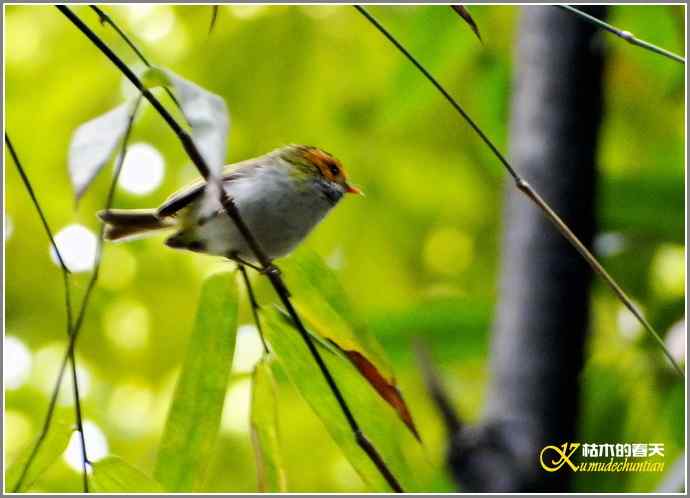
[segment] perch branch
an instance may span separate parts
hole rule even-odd
[[[575,15],[588,22],[619,37],[629,43],[660,55],[685,65],[685,59],[678,55],[667,50],[635,37],[631,32],[619,29],[597,18],[571,6],[565,5],[556,5],[560,8]]]
[[[148,68],[152,67],[149,61],[121,28],[113,21],[111,17],[98,7],[92,4],[90,8],[98,15],[100,23],[109,25],[119,35],[138,57]],[[172,92],[168,87],[164,87],[164,90],[171,99],[176,105],[177,107],[181,109],[181,107],[178,101]]]
[[[14,492],[18,492],[38,451],[43,443],[51,424],[58,396],[64,377],[66,366],[69,360],[74,366],[74,352],[76,343],[94,287],[98,277],[101,260],[105,224],[103,223],[99,234],[95,266],[82,301],[76,322],[70,327],[68,345],[62,361],[44,420],[41,432],[14,488]],[[114,198],[114,194],[121,170],[134,119],[142,97],[139,97],[130,115],[126,132],[122,143],[120,155],[117,160],[113,179],[109,188],[106,201],[106,209],[111,208]],[[17,160],[8,138],[6,134],[6,142],[29,192],[43,220],[45,219],[41,212],[30,184]],[[87,467],[88,461],[82,427],[81,433],[82,451],[82,460],[84,475],[84,482],[85,492],[88,492]],[[46,222],[45,227],[60,261],[62,259],[53,240]],[[79,406],[75,401],[75,407],[79,412],[77,419],[78,427],[81,427],[81,415]],[[76,372],[73,372],[73,385],[77,387]],[[76,397],[79,391],[75,390]]]
[[[55,242],[52,231],[48,223],[37,197],[7,133],[5,133],[5,143],[15,164],[24,185],[41,220],[44,229],[59,262],[63,278],[66,314],[66,331],[69,339],[73,333],[73,322],[69,280],[70,272]],[[81,406],[74,350],[70,349],[69,354],[64,358],[69,360],[73,383],[73,396],[75,404],[75,414],[76,428],[80,435],[80,443],[82,455],[82,483],[84,492],[89,493],[86,444],[83,427]],[[59,383],[50,398],[47,421],[44,426],[14,487],[13,491],[18,493],[43,441],[47,434],[59,391]],[[60,371],[62,377],[67,361],[63,361]]]
[[[420,367],[426,388],[443,418],[447,432],[451,435],[458,433],[462,427],[462,422],[452,405],[450,398],[444,387],[434,366],[431,359],[430,354],[425,346],[419,338],[414,345],[418,363]]]
[[[244,264],[238,263],[238,268],[242,276],[250,303],[255,324],[262,343],[265,355],[269,353],[269,349],[265,340],[259,314],[259,305],[256,299],[251,282]]]
[[[219,196],[220,203],[246,241],[270,282],[317,364],[332,393],[335,397],[352,431],[358,445],[364,451],[392,489],[397,492],[403,492],[402,488],[377,450],[363,433],[336,383],[293,306],[279,269],[270,260],[248,228],[232,199],[222,187]],[[115,65],[152,105],[178,137],[185,151],[204,179],[208,181],[210,174],[208,166],[190,136],[129,68],[105,43],[66,6],[59,4],[58,9]]]
[[[683,371],[666,347],[661,337],[633,303],[617,282],[609,274],[594,256],[562,220],[559,216],[537,192],[517,172],[488,137],[470,117],[459,104],[410,52],[367,11],[363,7],[355,5],[356,9],[408,59],[446,99],[451,105],[479,136],[505,168],[514,181],[515,187],[536,205],[586,261],[593,270],[606,282],[613,292],[651,335],[657,343],[663,353],[681,378],[685,377]]]

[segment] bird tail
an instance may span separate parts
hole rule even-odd
[[[158,230],[175,226],[175,221],[169,218],[159,218],[155,209],[131,210],[111,209],[98,212],[98,217],[106,223],[104,235],[105,239],[113,241],[130,239],[135,237],[148,235]]]

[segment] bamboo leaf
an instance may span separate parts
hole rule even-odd
[[[138,493],[151,492],[160,492],[164,491],[159,483],[139,470],[118,457],[110,456],[93,464],[93,473],[90,479],[93,491],[102,493],[113,492],[134,492]]]
[[[349,303],[349,299],[333,271],[327,267],[316,253],[303,251],[283,264],[288,286],[293,292],[293,302],[309,329],[335,344],[375,389],[383,399],[391,405],[413,434],[419,439],[419,435],[408,406],[396,384],[396,380],[385,356],[383,349],[363,323],[358,320]]]
[[[394,412],[359,373],[352,364],[339,354],[322,345],[320,341],[313,341],[345,398],[360,426],[406,491],[413,491],[421,488],[416,480],[429,474],[429,464],[421,452],[421,447]],[[300,335],[292,326],[288,325],[280,314],[274,310],[267,313],[265,331],[270,347],[290,380],[319,417],[330,434],[366,484],[374,491],[390,491],[389,487],[374,465],[359,446],[333,394]]]
[[[223,167],[226,156],[227,141],[230,125],[229,114],[224,100],[219,96],[208,91],[196,84],[183,78],[166,68],[151,67],[142,76],[142,82],[148,87],[163,85],[172,87],[185,117],[191,128],[193,141],[207,164],[212,175],[219,176]]]
[[[97,175],[108,162],[127,129],[134,101],[130,100],[111,110],[81,125],[74,133],[69,146],[68,161],[69,176],[72,183],[77,201],[81,198]]]
[[[271,360],[265,356],[256,366],[253,373],[253,383],[251,407],[251,433],[256,459],[258,488],[260,492],[285,492],[287,488],[285,471],[280,446],[278,432],[278,418],[275,381],[271,369]]]
[[[234,352],[237,321],[238,297],[234,272],[221,272],[208,277],[203,285],[194,327],[181,373],[178,381],[162,439],[154,476],[167,490],[182,491],[198,490],[203,483],[213,447],[217,437]]]
[[[25,490],[31,486],[54,462],[58,460],[66,448],[73,432],[73,416],[65,411],[55,414],[51,425],[40,448],[36,454],[22,481],[20,491]],[[14,491],[30,458],[35,445],[31,443],[29,447],[25,448],[7,470],[5,477],[6,490]]]
[[[482,39],[478,26],[470,14],[466,7],[459,5],[451,5],[452,9],[459,15],[472,30],[481,43]]]

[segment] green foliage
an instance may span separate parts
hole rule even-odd
[[[133,100],[120,105],[104,114],[89,121],[80,126],[75,132],[69,149],[69,171],[77,200],[81,197],[99,172],[109,161],[121,139],[125,134],[133,107]]]
[[[489,342],[497,291],[504,174],[493,157],[417,72],[349,6],[220,6],[213,34],[207,36],[211,11],[207,6],[104,6],[153,63],[172,70],[223,98],[232,112],[233,129],[226,148],[228,162],[253,157],[290,142],[315,144],[343,161],[351,181],[365,191],[368,197],[343,200],[294,256],[277,262],[315,331],[336,339],[351,341],[397,381],[413,414],[432,465],[416,465],[419,446],[392,409],[337,350],[319,348],[344,384],[371,439],[378,443],[407,488],[428,491],[452,491],[443,460],[447,442],[439,417],[424,388],[411,351],[411,339],[418,335],[427,343],[460,412],[470,420],[480,417],[489,369]],[[196,343],[190,336],[202,282],[207,274],[229,265],[215,258],[169,250],[156,238],[106,245],[100,277],[78,346],[78,363],[91,380],[82,397],[85,416],[104,431],[111,451],[151,476],[159,441],[196,444],[196,459],[184,448],[172,454],[161,472],[192,490],[256,492],[255,468],[249,433],[251,417],[270,413],[245,414],[249,401],[239,396],[247,371],[230,378],[228,396],[234,403],[217,423],[225,387],[215,378],[215,415],[174,394],[175,377],[184,378]],[[684,260],[674,255],[684,254],[684,68],[605,35],[607,62],[597,201],[603,262],[665,332],[684,317]],[[6,124],[55,230],[77,222],[95,233],[109,181],[105,166],[76,207],[67,166],[70,140],[79,126],[136,96],[132,86],[51,6],[10,5],[6,9]],[[684,395],[655,350],[620,318],[619,304],[596,282],[591,335],[581,387],[584,402],[579,435],[583,441],[656,440],[667,443],[668,465],[683,451]],[[6,176],[6,335],[21,339],[33,358],[30,374],[19,388],[6,387],[8,461],[19,462],[39,431],[55,369],[55,351],[62,349],[64,313],[60,275],[19,178],[10,168]],[[457,97],[504,152],[508,150],[508,127],[518,6],[470,6],[485,42],[482,46],[448,6],[376,6],[370,8]],[[282,463],[292,492],[386,490],[355,444],[296,331],[282,323],[268,331],[281,354],[274,372],[280,411]],[[116,208],[150,208],[198,175],[174,136],[147,104],[142,105],[131,141],[153,146],[164,160],[163,182],[147,194],[117,188]],[[615,6],[610,9],[611,23],[676,52],[684,51],[683,6]],[[80,489],[80,474],[63,463],[55,448],[31,472],[35,490],[69,492]],[[651,491],[662,476],[625,477],[593,474],[576,479],[578,491]],[[128,47],[85,6],[72,7],[137,72],[144,69]],[[266,310],[276,302],[275,293],[257,277],[257,296]],[[183,432],[171,432],[165,413],[184,410]],[[185,117],[161,90],[153,91],[182,124]],[[75,302],[86,287],[86,275],[73,274]],[[215,374],[228,373],[232,351],[222,350],[225,360]],[[251,324],[251,315],[245,307],[236,318],[238,324]],[[74,416],[69,409],[62,441],[70,434]],[[325,403],[318,417],[304,400]],[[17,465],[10,465],[5,476],[9,487]],[[312,250],[327,263],[309,263]],[[206,436],[191,422],[197,412]],[[185,459],[191,460],[188,477],[180,468]],[[366,340],[373,334],[386,354]],[[222,338],[234,342],[234,325]],[[317,291],[326,303],[311,299]]]
[[[165,85],[173,88],[181,109],[187,122],[192,130],[192,136],[195,144],[205,161],[211,173],[219,175],[225,162],[228,135],[230,128],[227,106],[222,98],[164,68],[149,68],[140,79],[147,86]]]
[[[144,493],[151,492],[151,493],[164,491],[161,485],[151,478],[147,476],[142,472],[118,457],[110,456],[93,464],[93,473],[90,478],[90,482],[94,492],[104,493],[117,492],[122,493],[133,492]]]
[[[235,275],[231,271],[213,275],[206,280],[202,289],[195,325],[187,351],[187,356],[177,385],[160,446],[155,476],[167,489],[178,491],[200,490],[206,477],[206,470],[217,435],[234,352],[238,301]]]
[[[291,381],[321,419],[326,428],[363,480],[375,491],[389,491],[389,487],[374,465],[357,444],[354,436],[334,396],[299,333],[276,312],[268,313],[266,336],[275,355]],[[341,390],[357,421],[406,491],[420,490],[418,481],[428,470],[420,450],[414,463],[403,454],[401,447],[409,444],[413,437],[389,405],[384,402],[354,367],[343,357],[330,348],[324,347],[320,341],[314,341],[318,350]]]
[[[56,414],[53,422],[46,435],[42,445],[34,457],[22,480],[22,475],[33,453],[35,442],[33,440],[8,467],[5,476],[6,489],[13,492],[19,483],[21,486],[17,491],[23,491],[31,487],[52,464],[57,460],[67,447],[73,432],[73,416],[71,412],[61,411]]]
[[[276,386],[271,367],[271,361],[270,357],[264,357],[255,367],[252,380],[251,421],[251,434],[256,460],[258,488],[260,492],[287,492],[287,481],[280,444],[278,426],[279,421],[276,394]]]

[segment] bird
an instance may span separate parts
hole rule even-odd
[[[266,256],[272,260],[285,256],[292,252],[346,194],[362,194],[360,189],[348,183],[346,173],[340,161],[327,152],[314,146],[290,144],[274,150],[264,155],[226,166],[221,176],[223,188],[234,202],[242,219]],[[204,196],[207,183],[200,180],[172,194],[158,209],[106,209],[97,214],[105,222],[104,239],[112,241],[122,241],[152,234],[164,229],[176,229],[175,233],[167,238],[165,243],[168,247],[223,257],[245,264],[257,263],[257,258],[231,218],[227,216],[217,196]]]

